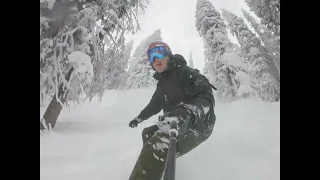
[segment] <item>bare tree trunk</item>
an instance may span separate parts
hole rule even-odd
[[[44,130],[50,127],[51,127],[52,130],[54,128],[58,117],[63,107],[62,106],[60,103],[65,103],[67,99],[67,96],[68,92],[66,88],[63,88],[63,84],[61,84],[58,91],[58,97],[60,101],[60,102],[58,102],[56,94],[54,96],[46,110],[40,123],[40,130]],[[73,71],[73,68],[71,68],[68,73],[66,77],[66,79],[68,82]]]

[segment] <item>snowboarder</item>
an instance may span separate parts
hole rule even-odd
[[[143,147],[131,174],[129,180],[160,180],[162,176],[165,164],[169,142],[169,137],[167,129],[169,125],[167,122],[173,119],[178,120],[178,136],[176,157],[180,157],[193,149],[206,140],[212,133],[216,118],[214,111],[215,102],[212,90],[213,86],[209,82],[206,77],[200,74],[198,70],[189,67],[184,57],[178,54],[172,54],[171,50],[167,44],[163,42],[158,41],[152,43],[148,46],[147,55],[151,66],[156,71],[153,76],[157,81],[157,87],[149,103],[140,113],[140,114],[129,123],[130,128],[136,127],[140,123],[163,110],[163,116],[159,120],[159,124],[146,128],[142,132]]]

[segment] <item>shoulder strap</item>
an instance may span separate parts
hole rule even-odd
[[[206,76],[202,75],[198,69],[194,69],[198,74],[204,78],[211,87],[212,89],[217,90],[217,88],[212,85],[209,81]]]

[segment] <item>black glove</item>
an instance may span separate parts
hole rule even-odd
[[[135,119],[129,122],[129,127],[134,128],[135,126],[136,128],[139,123],[137,119]]]

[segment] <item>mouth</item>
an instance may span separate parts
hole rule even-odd
[[[156,63],[155,62],[155,66],[162,66],[163,64],[161,61]]]
[[[154,68],[157,69],[158,72],[162,72],[165,68],[164,64],[160,63],[158,64],[154,64]]]

